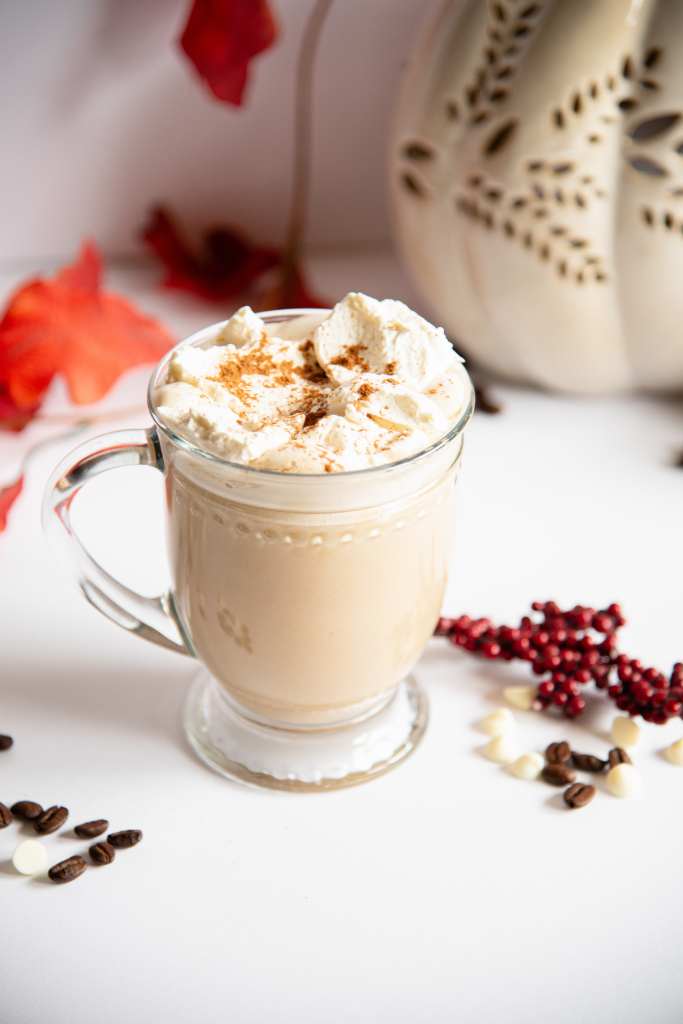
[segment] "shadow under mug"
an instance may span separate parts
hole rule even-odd
[[[473,411],[473,391],[467,375],[468,399],[459,420],[445,436],[425,450],[395,463],[345,473],[287,474],[232,463],[192,444],[162,423],[155,406],[155,389],[165,380],[172,349],[152,373],[148,397],[154,428],[110,433],[81,444],[57,466],[47,486],[43,508],[44,527],[65,551],[84,597],[96,609],[132,634],[198,660],[202,667],[190,691],[183,714],[186,733],[195,751],[209,766],[228,777],[269,788],[316,791],[351,785],[376,777],[402,761],[415,749],[427,725],[427,699],[410,673],[434,629],[443,598],[453,523],[452,498],[463,445],[463,431]],[[110,575],[86,550],[71,525],[71,506],[80,489],[98,474],[130,465],[154,466],[164,474],[171,589],[156,599],[141,596]],[[288,310],[261,314],[268,326],[323,315],[320,310]],[[212,343],[223,324],[201,330],[181,344],[199,346]]]

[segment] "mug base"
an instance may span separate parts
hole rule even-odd
[[[221,688],[206,670],[201,670],[190,689],[184,709],[183,722],[187,737],[195,753],[208,766],[225,777],[250,785],[272,789],[305,792],[327,791],[363,783],[381,775],[398,765],[414,751],[423,736],[428,720],[427,697],[412,676],[403,680],[389,700],[373,715],[337,728],[312,729],[304,731],[258,723],[242,715],[232,702],[226,699]]]

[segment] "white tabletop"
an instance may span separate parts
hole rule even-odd
[[[255,791],[228,783],[198,763],[182,737],[178,718],[194,664],[126,635],[92,611],[61,575],[39,531],[38,504],[48,471],[69,445],[62,440],[35,457],[28,469],[26,488],[0,541],[1,731],[15,736],[15,748],[0,755],[0,799],[9,804],[22,797],[69,806],[72,823],[105,815],[115,828],[142,827],[144,842],[65,887],[17,876],[8,862],[21,831],[14,825],[0,832],[0,1018],[4,1024],[113,1024],[213,1022],[457,1022],[679,1024],[683,1012],[681,878],[683,771],[666,764],[657,751],[683,733],[681,722],[645,727],[637,758],[646,785],[642,800],[621,802],[602,791],[587,809],[569,813],[549,786],[517,781],[479,755],[485,737],[472,728],[522,670],[475,662],[434,640],[417,669],[431,699],[431,723],[421,749],[399,769],[363,787],[315,796]],[[594,604],[621,601],[630,620],[622,635],[626,651],[668,671],[683,656],[681,506],[683,475],[669,464],[683,437],[681,406],[642,397],[583,401],[499,386],[505,414],[473,419],[460,484],[459,538],[445,607],[513,621],[535,597]],[[78,519],[95,554],[127,581],[154,594],[164,581],[160,478],[150,471],[124,470],[95,482],[80,502]],[[334,297],[351,287],[415,298],[389,257],[371,255],[318,261],[314,284]],[[549,716],[517,713],[521,747],[542,749],[550,740],[567,737],[579,748],[602,753],[613,708],[598,699],[594,711],[574,726]],[[127,271],[114,278],[181,334],[222,314],[151,290],[151,274]],[[23,446],[46,429],[36,426],[21,438],[0,438],[4,483]],[[141,403],[143,375],[133,374],[116,389],[109,403]],[[58,835],[46,838],[52,862],[84,849],[84,842]],[[105,428],[146,422],[142,412]]]

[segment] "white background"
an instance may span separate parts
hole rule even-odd
[[[180,709],[194,669],[190,662],[130,638],[90,610],[59,572],[40,531],[37,508],[51,465],[77,440],[53,443],[28,464],[26,487],[0,540],[0,729],[16,736],[15,748],[0,755],[0,801],[30,798],[69,806],[71,823],[105,814],[114,828],[141,827],[143,844],[65,887],[17,876],[8,861],[23,832],[15,825],[0,831],[0,1019],[3,1024],[146,1024],[155,1018],[171,1024],[453,1023],[679,1024],[683,1016],[680,815],[683,771],[667,765],[658,752],[683,732],[681,723],[645,728],[637,759],[646,787],[641,801],[618,801],[602,791],[586,810],[566,812],[557,793],[540,783],[520,783],[479,755],[485,738],[473,728],[517,670],[470,661],[434,640],[417,669],[431,699],[432,719],[420,751],[396,772],[356,789],[314,797],[251,791],[225,782],[195,761],[180,732]],[[212,101],[174,46],[188,7],[184,0],[28,0],[0,5],[0,86],[4,98],[0,176],[0,296],[52,257],[71,255],[85,233],[114,254],[132,254],[149,205],[163,199],[195,230],[217,221],[237,223],[265,242],[281,237],[289,188],[294,61],[311,0],[274,0],[282,31],[278,46],[255,60],[246,108],[236,111]],[[500,418],[474,417],[459,490],[458,542],[445,609],[514,620],[534,597],[599,604],[621,600],[629,617],[624,648],[664,669],[683,656],[681,506],[683,475],[669,464],[683,437],[681,404],[638,397],[591,402],[499,387],[506,409]],[[316,246],[364,244],[366,252],[315,259],[312,285],[333,298],[351,288],[418,301],[391,257],[366,251],[389,236],[384,181],[389,121],[401,66],[430,0],[337,0],[324,32],[316,78],[311,240]],[[94,483],[75,509],[86,540],[108,567],[149,594],[165,581],[160,480],[153,471],[125,470]],[[160,295],[152,269],[115,272],[108,281],[163,317],[178,338],[224,314],[186,298]],[[576,726],[545,716],[517,714],[520,749],[538,749],[565,735],[580,749],[604,753],[611,713],[600,700]],[[124,378],[100,409],[141,408],[107,427],[145,424],[143,371]],[[0,436],[0,486],[11,479],[25,448],[56,429],[35,424],[20,436]],[[85,846],[67,834],[46,837],[52,863]],[[45,409],[57,414],[65,405],[57,387]]]
[[[245,106],[239,110],[214,100],[175,43],[185,22],[190,0],[11,0],[0,5],[0,90],[3,98],[0,173],[0,264],[70,254],[83,235],[93,236],[109,253],[124,254],[139,251],[138,234],[152,203],[167,203],[191,233],[218,222],[239,226],[264,243],[281,240],[289,198],[295,68],[301,35],[314,0],[272,0],[281,31],[277,44],[254,60]],[[317,245],[386,241],[390,230],[385,190],[388,136],[398,80],[418,26],[436,0],[336,0],[323,30],[316,69],[313,132],[313,185],[310,196],[310,241]]]
[[[60,576],[38,529],[38,505],[44,480],[65,445],[54,445],[29,466],[27,487],[0,539],[1,730],[15,735],[15,748],[0,755],[0,799],[66,803],[73,823],[104,814],[115,828],[141,827],[143,843],[65,887],[18,877],[7,863],[21,832],[14,826],[0,832],[0,1016],[4,1024],[137,1024],[343,1022],[562,1024],[679,1024],[683,1012],[680,815],[683,773],[660,758],[660,749],[683,733],[682,723],[646,727],[636,758],[646,789],[641,801],[619,801],[602,791],[584,811],[565,811],[558,793],[541,783],[520,783],[479,755],[484,738],[473,726],[496,702],[515,669],[474,663],[434,640],[417,670],[431,698],[432,719],[421,749],[398,770],[364,787],[315,797],[252,791],[226,782],[195,761],[181,735],[179,713],[194,668],[189,661],[132,639],[90,610]],[[669,463],[683,436],[681,406],[639,397],[589,402],[500,387],[506,410],[499,418],[476,416],[470,428],[460,490],[458,542],[445,608],[513,620],[534,597],[594,604],[622,600],[630,621],[623,640],[627,651],[666,669],[681,655],[681,475]],[[153,592],[164,580],[160,480],[152,470],[125,470],[94,483],[79,512],[93,550],[126,579]],[[325,293],[340,295],[360,277],[369,292],[415,298],[390,258],[317,261],[312,283]],[[603,753],[611,714],[599,699],[591,715],[570,727],[549,716],[517,713],[520,749],[534,749],[567,735],[577,748]],[[152,293],[150,275],[114,275],[114,282],[165,316],[179,335],[216,316],[202,306]],[[0,464],[9,468],[24,444],[45,429],[35,425],[24,438],[1,438]],[[109,403],[141,402],[143,375],[135,374],[119,385]],[[84,848],[81,842],[58,834],[46,839],[52,862]]]

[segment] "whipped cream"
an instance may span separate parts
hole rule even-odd
[[[360,293],[350,293],[323,317],[304,316],[282,324],[267,324],[247,306],[240,308],[217,332],[213,343],[201,347],[185,345],[178,348],[171,359],[165,382],[155,390],[155,404],[163,422],[199,447],[235,462],[290,473],[342,472],[393,462],[422,450],[444,435],[461,415],[471,393],[467,374],[442,329],[435,327],[400,301],[375,299]]]

